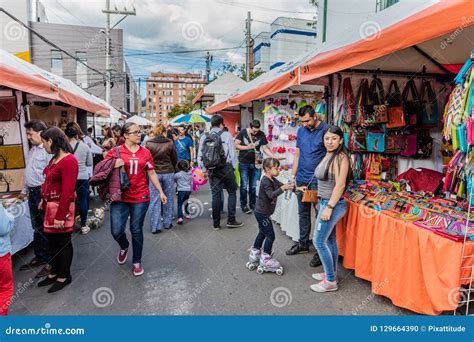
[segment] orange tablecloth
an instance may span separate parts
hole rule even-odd
[[[474,257],[462,258],[463,243],[450,240],[415,225],[379,212],[365,206],[348,201],[348,212],[337,226],[337,236],[340,255],[344,256],[343,264],[345,268],[354,269],[356,276],[372,282],[372,293],[385,296],[391,299],[394,305],[420,313],[433,315],[456,309],[459,297],[458,292],[461,283],[467,283],[474,261]],[[474,243],[468,243],[464,255],[474,255]],[[461,278],[461,262],[463,267],[463,282]]]

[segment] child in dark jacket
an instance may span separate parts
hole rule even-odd
[[[181,225],[184,221],[184,217],[190,219],[191,217],[188,204],[189,199],[192,189],[192,174],[189,162],[186,160],[179,160],[177,166],[178,172],[174,174],[174,179],[177,185],[178,198],[177,209],[178,213],[178,217],[177,224]],[[183,210],[185,215],[183,217]]]
[[[279,275],[283,274],[283,269],[279,262],[271,257],[273,244],[275,237],[272,221],[270,216],[274,213],[276,205],[277,197],[287,190],[292,190],[293,186],[289,184],[283,184],[276,179],[279,174],[279,168],[280,164],[277,158],[266,158],[263,163],[264,176],[261,181],[254,214],[258,223],[259,231],[253,245],[250,249],[249,260],[246,267],[252,270],[258,266],[257,272],[262,273],[265,271],[275,272]],[[263,244],[263,253],[261,250]]]

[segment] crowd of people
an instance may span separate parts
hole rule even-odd
[[[56,127],[47,127],[41,120],[32,120],[24,124],[30,146],[26,162],[25,183],[19,199],[23,201],[27,198],[34,235],[34,256],[31,261],[21,266],[20,271],[42,267],[35,277],[42,279],[37,286],[49,286],[49,294],[60,290],[72,282],[71,268],[74,252],[71,237],[77,220],[82,234],[89,234],[88,217],[91,186],[98,186],[100,198],[110,203],[110,219],[111,233],[118,245],[117,261],[121,266],[127,262],[130,243],[126,235],[127,222],[130,222],[133,273],[136,277],[142,275],[143,229],[146,215],[149,210],[150,232],[156,234],[173,227],[173,222],[180,225],[191,218],[187,206],[192,190],[192,167],[198,165],[207,176],[210,184],[212,201],[212,228],[220,230],[225,190],[227,194],[227,228],[239,228],[245,224],[237,220],[237,185],[234,173],[237,166],[240,173],[240,204],[243,213],[254,214],[258,225],[258,233],[249,253],[249,268],[259,267],[264,271],[282,272],[282,265],[272,256],[275,234],[270,216],[275,212],[276,198],[286,191],[297,192],[300,238],[285,254],[292,255],[309,251],[311,224],[311,207],[315,204],[304,200],[305,191],[318,190],[317,214],[313,242],[317,251],[309,264],[314,267],[322,264],[324,272],[312,274],[317,283],[311,286],[312,291],[323,292],[337,290],[336,270],[338,257],[335,227],[347,210],[343,195],[350,172],[350,162],[344,147],[342,131],[319,120],[311,106],[305,106],[298,111],[299,123],[291,181],[284,185],[278,180],[280,160],[269,148],[267,139],[258,120],[251,121],[250,127],[239,131],[235,139],[225,127],[223,117],[217,114],[211,118],[211,130],[206,133],[201,129],[191,132],[183,126],[175,128],[159,124],[145,132],[134,123],[102,128],[103,138],[100,142],[92,137],[93,127],[89,128],[86,135],[76,122],[69,123],[64,131]],[[13,223],[0,205],[0,271],[0,305],[12,292],[11,260],[8,234]],[[3,306],[0,313],[7,314],[8,306]]]

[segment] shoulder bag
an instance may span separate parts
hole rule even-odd
[[[129,189],[131,185],[130,186],[130,181],[128,176],[125,170],[124,166],[121,166],[119,170],[120,176],[121,191],[123,192]],[[122,159],[121,158],[119,150],[117,146],[114,146],[117,156],[118,159]]]

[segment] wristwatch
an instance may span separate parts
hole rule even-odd
[[[331,205],[329,204],[328,203],[327,208],[328,208],[332,210],[335,208]]]

